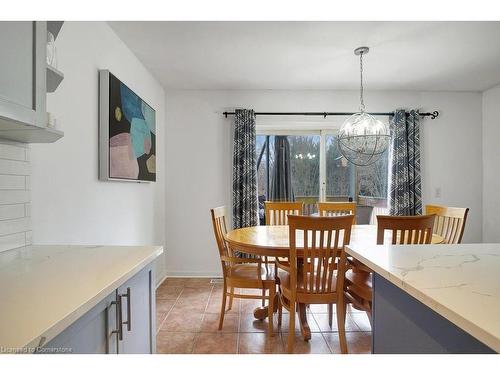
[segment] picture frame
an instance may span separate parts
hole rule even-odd
[[[156,111],[145,101],[117,77],[108,70],[99,70],[99,180],[104,181],[152,182],[156,182]]]

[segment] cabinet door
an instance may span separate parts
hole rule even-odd
[[[114,292],[100,302],[92,309],[43,347],[42,353],[102,354],[107,353],[118,353],[118,336],[117,332],[118,328],[118,313],[116,301],[118,293]]]
[[[154,328],[155,324],[154,315],[155,308],[154,287],[153,283],[154,277],[152,268],[150,264],[121,286],[118,290],[119,295],[121,298],[123,339],[119,341],[119,353],[131,354],[133,353],[142,354],[155,352],[155,345],[156,337]]]
[[[33,96],[34,78],[33,65],[34,51],[34,22],[28,21],[15,21],[7,22],[0,22],[0,49],[2,56],[0,63],[0,96],[1,98],[31,109],[33,108]]]
[[[47,35],[46,22],[16,21],[0,22],[0,52],[2,57],[0,61],[0,128],[5,130],[14,129],[18,126],[14,122],[19,122],[30,125],[45,126],[46,120],[46,45]]]

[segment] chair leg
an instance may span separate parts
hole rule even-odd
[[[289,321],[288,342],[288,344],[287,349],[289,354],[293,353],[294,348],[295,334],[295,315],[296,317],[295,310],[295,301],[293,304],[290,300],[291,310],[290,308]]]
[[[265,300],[266,293],[266,289],[263,288],[262,291],[262,307],[266,306],[265,305],[265,302],[266,298]]]
[[[281,297],[278,292],[278,325],[278,329],[281,329],[282,321],[282,313],[283,307],[281,301]]]
[[[229,303],[228,310],[231,310],[232,308],[233,301],[234,287],[232,287],[230,288],[230,292]]]
[[[222,331],[224,318],[225,312],[226,303],[227,289],[226,284],[224,282],[223,293],[220,316],[219,327],[218,329]]]
[[[268,313],[269,325],[268,329],[269,331],[268,336],[270,337],[274,336],[273,328],[274,308],[275,290],[275,286],[273,285],[269,290],[269,300]]]
[[[337,320],[339,336],[340,346],[342,354],[347,354],[348,352],[346,338],[345,326],[346,312],[346,302],[343,293],[341,293],[338,299],[336,305],[337,309]]]
[[[332,328],[333,314],[333,304],[328,304],[328,312],[329,324],[330,328]]]

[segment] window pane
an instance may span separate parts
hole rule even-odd
[[[319,199],[319,183],[320,135],[305,135],[303,136],[287,136],[290,144],[291,161],[292,185],[296,201],[301,201],[305,203],[305,213],[310,214],[316,212],[316,203]]]
[[[359,196],[364,197],[385,200],[387,197],[388,175],[388,149],[381,156],[379,160],[370,166],[362,167],[358,167],[358,176]]]
[[[326,135],[326,201],[347,201],[349,197],[354,197],[354,166],[348,162],[340,153],[335,135]]]
[[[266,172],[267,154],[265,149],[266,143],[266,136],[262,136],[258,135],[256,138],[256,152],[258,165],[257,166],[257,174],[258,192],[258,196],[265,196],[266,192]],[[260,158],[260,164],[259,161],[259,156]]]
[[[306,205],[306,213],[312,213],[316,211],[315,205],[319,198],[319,158],[320,136],[314,135],[310,135],[298,136],[295,135],[291,136],[287,136],[290,146],[291,177],[292,187],[296,201],[303,201]],[[265,150],[266,135],[257,135],[256,150],[258,159],[264,146],[264,149],[258,169],[257,179],[258,185],[259,205],[261,224],[264,217],[264,201],[268,199],[267,182],[267,150]],[[269,174],[271,179],[274,163],[274,144],[275,136],[269,136]]]
[[[274,147],[274,137],[272,136],[258,135],[256,138],[256,152],[258,165],[257,166],[257,180],[258,190],[259,213],[259,217],[260,225],[265,225],[264,208],[265,210],[264,203],[267,199],[268,188],[267,184],[268,168],[267,157],[268,153],[266,147],[266,139],[269,138],[269,144],[270,148],[269,155],[269,166],[271,170],[274,159],[273,157]],[[260,156],[260,162],[258,161]]]

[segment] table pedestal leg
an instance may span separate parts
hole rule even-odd
[[[306,304],[298,304],[298,310],[299,320],[301,333],[305,341],[309,341],[311,338],[311,331],[307,321]],[[268,316],[268,305],[263,307],[259,307],[255,309],[253,313],[255,319],[262,320],[266,319]],[[274,306],[274,312],[277,312],[278,301],[277,300],[278,297],[276,295]]]
[[[255,309],[254,310],[253,314],[255,319],[262,320],[266,319],[268,316],[268,306],[263,306],[265,307],[258,307]],[[274,301],[274,311],[272,312],[276,313],[278,308],[278,296],[276,293]]]

